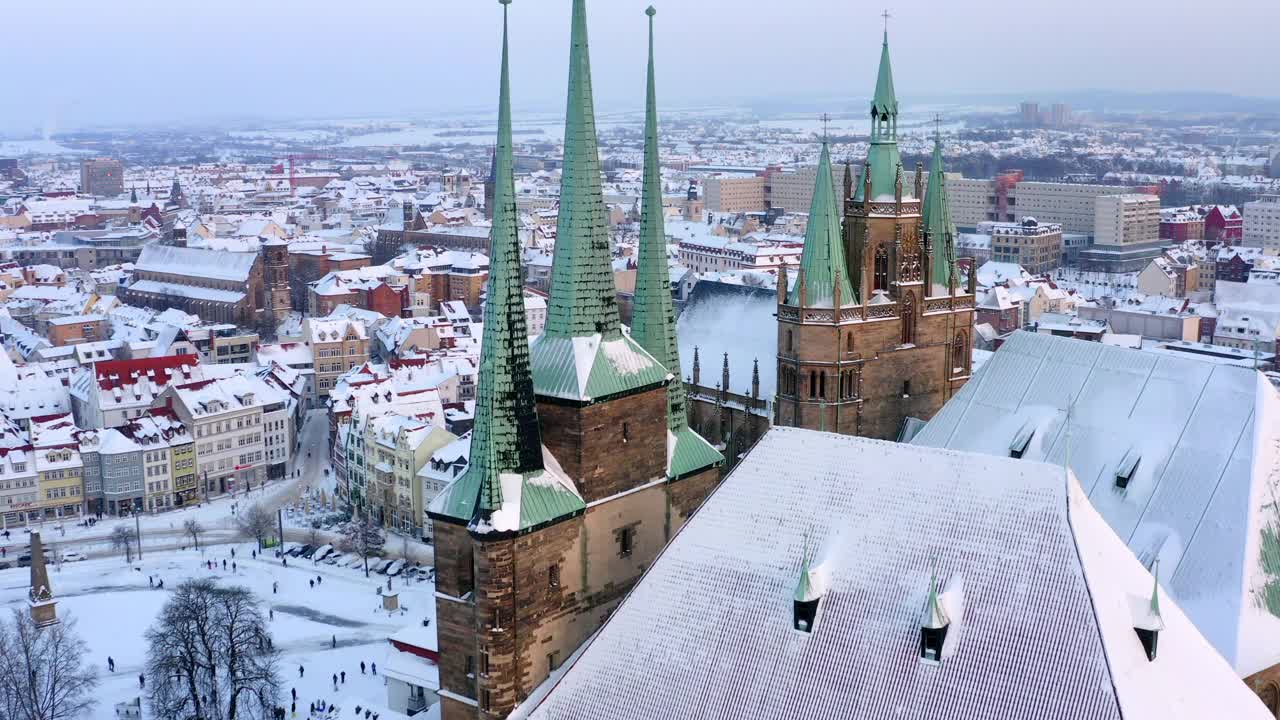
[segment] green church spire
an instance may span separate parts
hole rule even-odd
[[[537,394],[587,403],[664,384],[671,378],[665,367],[622,331],[614,284],[607,221],[603,199],[592,96],[585,0],[573,0],[570,63],[561,190],[547,323],[543,335],[533,344],[531,360]]]
[[[515,193],[506,9],[511,0],[499,0],[504,7],[498,136],[495,163],[496,182],[490,244],[490,264],[484,313],[484,327],[468,468],[432,503],[431,512],[467,522],[473,531],[518,530],[578,511],[582,501],[571,488],[557,482],[523,482],[531,477],[546,475],[530,363],[521,273]]]
[[[571,336],[603,335],[607,338],[618,336],[621,327],[611,266],[608,225],[603,198],[592,92],[585,0],[573,0],[571,47],[559,214],[546,331],[548,335]]]
[[[954,250],[955,228],[949,206],[945,183],[941,137],[939,132],[935,137],[935,141],[926,196],[923,209],[923,224],[930,244],[931,258],[930,278],[933,285],[946,289],[950,287]]]
[[[723,457],[688,426],[685,388],[680,376],[680,365],[672,302],[664,218],[657,121],[654,51],[654,8],[650,7],[645,11],[649,18],[649,44],[643,177],[642,213],[631,337],[674,376],[668,386],[668,430],[676,441],[669,444],[668,473],[670,477],[679,477],[722,461]]]
[[[800,277],[788,293],[787,300],[788,305],[800,305],[802,291],[805,305],[812,307],[833,307],[838,297],[841,308],[856,303],[858,299],[846,274],[841,224],[833,189],[831,164],[828,144],[823,140],[815,187],[811,204],[802,256]]]
[[[893,82],[887,31],[884,35],[875,91],[871,104],[872,129],[871,136],[871,146],[868,154],[867,169],[871,176],[872,198],[893,196],[895,189],[895,184],[901,163],[896,137],[896,127],[899,109]],[[865,195],[865,186],[860,183],[855,189],[855,200],[861,202]]]
[[[892,73],[887,30],[886,28],[883,39],[881,56],[879,65],[877,82],[872,105],[876,112],[881,115],[897,116],[898,108]]]

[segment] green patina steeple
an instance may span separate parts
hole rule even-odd
[[[529,354],[521,272],[515,191],[506,12],[510,0],[499,0],[504,7],[503,39],[495,173],[496,181],[481,359],[477,380],[475,414],[467,470],[432,502],[431,512],[467,522],[474,531],[519,531],[584,509],[581,498],[565,482],[545,471]]]
[[[664,219],[657,122],[653,35],[653,19],[657,11],[650,7],[645,11],[649,18],[649,41],[641,229],[633,312],[632,338],[674,376],[668,386],[668,430],[675,442],[668,442],[668,477],[676,478],[722,462],[724,457],[688,426],[685,388],[680,376],[680,365],[673,310]]]
[[[872,105],[877,114],[893,116],[898,115],[898,109],[892,74],[890,55],[889,51],[887,29],[883,35],[882,51],[878,71],[877,83]]]
[[[901,162],[896,140],[896,127],[899,110],[893,83],[887,31],[884,36],[875,92],[871,104],[872,129],[870,150],[868,154],[867,169],[871,176],[872,198],[894,196],[895,185]],[[865,188],[862,182],[855,189],[854,199],[860,202],[864,200]]]
[[[544,332],[532,346],[532,367],[537,394],[583,402],[589,402],[662,384],[669,378],[666,369],[621,329],[613,277],[607,220],[603,198],[592,94],[585,0],[573,0],[571,47],[561,190],[548,316]]]
[[[789,305],[800,305],[803,280],[804,305],[810,307],[833,307],[838,293],[840,307],[858,304],[858,299],[846,273],[840,218],[831,180],[832,172],[828,146],[824,139],[817,174],[817,178],[809,215],[801,263],[801,276],[790,290],[786,299]]]
[[[571,48],[559,213],[546,330],[548,334],[564,336],[584,336],[598,333],[608,338],[618,336],[621,327],[612,272],[607,218],[605,214],[594,112],[585,6],[585,0],[573,0]]]
[[[945,184],[941,136],[936,134],[926,197],[923,208],[923,225],[930,243],[931,259],[930,278],[934,285],[946,289],[950,287],[954,256],[955,225],[952,220]]]

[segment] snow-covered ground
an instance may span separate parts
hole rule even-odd
[[[287,708],[291,689],[298,689],[299,717],[305,717],[312,701],[364,701],[386,706],[386,692],[382,675],[360,674],[359,662],[383,664],[390,649],[387,637],[398,629],[428,619],[434,628],[434,584],[430,581],[391,580],[404,612],[392,614],[383,611],[377,589],[386,587],[387,578],[372,573],[367,580],[360,571],[291,558],[287,568],[271,555],[259,560],[250,559],[253,544],[219,545],[201,552],[193,550],[150,553],[128,566],[118,557],[63,564],[50,572],[59,618],[75,618],[77,630],[89,647],[87,663],[97,667],[102,679],[93,718],[113,717],[115,704],[139,696],[138,674],[144,669],[147,646],[145,635],[172,591],[184,579],[214,577],[221,583],[247,586],[273,611],[272,638],[283,654],[280,670],[283,703]],[[0,570],[0,603],[7,608],[24,608],[29,575],[26,569]],[[334,693],[332,675],[346,671],[346,682]],[[150,587],[148,577],[165,582],[163,590]],[[116,673],[106,671],[108,655],[116,661]],[[237,571],[232,573],[230,551],[234,546]],[[215,560],[215,570],[207,570],[205,560]],[[313,589],[308,581],[323,578]],[[273,594],[272,583],[278,583],[278,592]],[[306,670],[300,679],[299,666]]]

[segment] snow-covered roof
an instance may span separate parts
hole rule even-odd
[[[912,440],[913,444],[980,452],[1006,457],[1016,448],[1024,460],[1069,463],[1098,512],[1146,566],[1158,560],[1166,586],[1203,633],[1243,676],[1280,662],[1280,616],[1259,606],[1251,585],[1280,583],[1280,560],[1267,561],[1258,544],[1280,531],[1280,519],[1270,499],[1280,492],[1280,471],[1271,449],[1280,439],[1280,399],[1261,374],[1249,369],[1047,335],[1017,331]],[[1259,423],[1260,414],[1274,419]]]
[[[144,247],[135,265],[135,271],[160,273],[184,276],[197,276],[220,280],[243,282],[249,279],[257,254],[218,251],[162,245],[149,245]]]
[[[128,287],[128,291],[164,296],[168,296],[233,304],[241,302],[245,297],[245,293],[234,291],[175,283],[150,280],[136,280]]]
[[[1134,628],[1153,591],[1152,579],[1095,512],[1072,476],[1052,465],[777,427],[769,432],[690,520],[545,697],[537,696],[511,717],[634,720],[668,717],[839,718],[885,719],[916,718],[1039,720],[1045,718],[1188,720],[1208,717],[1267,718],[1266,709],[1163,591],[1158,596],[1162,622],[1157,658],[1150,661]],[[922,618],[935,575],[948,630],[937,661],[921,659]],[[793,608],[803,567],[818,577],[816,617],[810,632],[794,629]]]

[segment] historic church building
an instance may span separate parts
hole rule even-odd
[[[595,130],[584,0],[573,1],[568,103],[558,229],[546,328],[532,345],[527,341],[517,231],[505,10],[489,282],[469,467],[429,507],[436,544],[436,599],[442,715],[445,720],[504,718],[596,631],[719,480],[724,457],[688,426],[685,389],[680,379],[662,213],[650,19],[650,47],[642,224],[632,331],[622,327],[615,296]]]
[[[885,439],[899,439],[909,418],[928,420],[969,379],[974,299],[972,273],[962,288],[955,257],[954,232],[946,197],[940,142],[936,142],[926,195],[922,165],[910,177],[902,166],[897,143],[898,104],[894,90],[886,32],[871,113],[871,145],[860,179],[854,180],[846,168],[842,221],[831,178],[830,158],[824,142],[800,269],[793,284],[780,277],[778,296],[778,335],[776,424]]]

